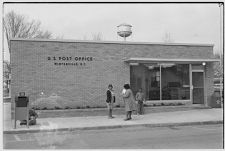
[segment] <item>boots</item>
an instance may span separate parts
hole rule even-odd
[[[126,114],[126,119],[125,117],[124,121],[130,120],[129,117],[129,111],[127,111]]]
[[[115,117],[112,116],[112,109],[109,109],[108,119],[109,117],[110,119]]]
[[[132,111],[129,111],[128,118],[129,120],[133,118],[131,118]]]
[[[116,117],[112,116],[112,109],[110,109],[110,112],[111,118],[115,118]]]

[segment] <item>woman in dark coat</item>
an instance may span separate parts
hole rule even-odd
[[[106,101],[108,109],[108,118],[111,118],[109,119],[114,118],[112,115],[113,103],[115,103],[115,95],[113,91],[113,87],[112,84],[109,84],[108,89],[106,93],[107,97]]]
[[[135,107],[135,101],[132,90],[131,91],[130,86],[129,84],[125,84],[124,87],[126,90],[126,91],[123,95],[123,99],[125,104],[126,118],[124,119],[125,121],[133,119],[131,118],[132,110],[133,112],[136,108]]]

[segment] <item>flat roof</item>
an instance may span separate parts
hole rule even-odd
[[[169,63],[174,62],[186,63],[189,62],[194,63],[209,62],[217,62],[221,60],[219,59],[174,59],[158,58],[130,58],[128,59],[124,59],[125,62],[134,63],[145,63],[160,62],[171,62]]]
[[[16,38],[12,38],[14,39],[10,39],[10,41],[35,41],[40,42],[38,41],[47,42],[55,42],[72,43],[91,43],[108,44],[122,44],[139,45],[160,45],[183,46],[201,46],[212,47],[215,45],[213,44],[194,43],[171,43],[155,42],[139,42],[123,41],[102,41],[86,40],[79,40],[63,39],[32,39]]]

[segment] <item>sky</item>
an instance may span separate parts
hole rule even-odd
[[[57,4],[49,3],[43,4],[27,3],[21,4],[16,3],[12,4],[4,4],[4,14],[12,10],[19,14],[25,15],[30,20],[34,19],[41,21],[43,29],[51,31],[54,37],[63,37],[63,39],[84,40],[84,39],[91,40],[94,34],[101,33],[103,41],[123,41],[123,39],[117,35],[117,26],[124,22],[132,25],[132,35],[126,39],[128,41],[143,42],[163,42],[166,33],[169,33],[172,40],[176,43],[193,43],[214,44],[214,51],[219,52],[221,47],[220,43],[221,31],[221,18],[220,11],[221,7],[216,3],[179,3],[181,4],[173,3],[125,3],[108,4],[104,3],[99,4],[87,3],[63,3]]]

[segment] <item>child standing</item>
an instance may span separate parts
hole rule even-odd
[[[115,93],[114,93],[112,84],[109,84],[108,87],[108,89],[106,93],[107,98],[106,101],[108,109],[108,118],[110,119],[114,118],[112,115],[113,105],[115,102]]]
[[[144,107],[143,102],[145,101],[144,94],[142,91],[142,89],[140,88],[136,95],[136,100],[138,103],[138,112],[136,112],[140,115],[143,115],[144,113]]]

